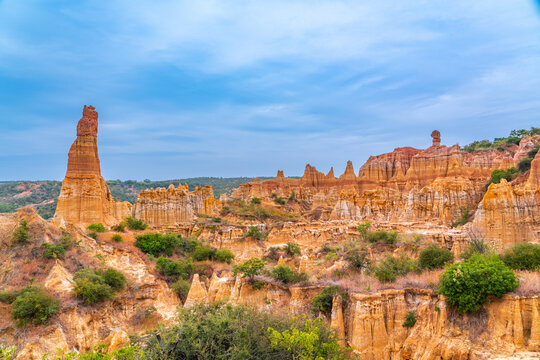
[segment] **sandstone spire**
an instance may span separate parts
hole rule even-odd
[[[436,146],[436,147],[440,146],[441,142],[441,135],[439,131],[438,130],[434,130],[431,134],[432,139],[432,146]]]
[[[69,150],[67,171],[62,186],[54,219],[58,224],[70,223],[86,225],[92,223],[114,224],[130,214],[131,205],[127,203],[121,203],[114,201],[106,182],[101,176],[97,144],[98,120],[98,114],[93,106],[84,106],[83,115],[77,126],[77,138]]]

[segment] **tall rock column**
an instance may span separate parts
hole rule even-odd
[[[93,223],[115,224],[130,214],[132,204],[114,201],[106,182],[101,175],[97,144],[98,120],[98,114],[93,107],[84,105],[83,114],[77,126],[77,138],[69,150],[67,171],[63,182],[53,222],[60,224],[70,223],[86,225]]]

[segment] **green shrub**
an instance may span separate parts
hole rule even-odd
[[[518,174],[518,169],[514,168],[509,168],[504,170],[500,169],[493,170],[491,174],[491,183],[495,183],[496,184],[500,183],[501,180],[504,179],[508,181],[512,181]]]
[[[531,168],[532,158],[525,158],[521,160],[518,165],[518,170],[523,173],[524,172],[528,171]]]
[[[261,259],[254,257],[250,258],[250,259],[239,265],[235,265],[233,268],[235,277],[239,272],[243,274],[241,278],[249,278],[251,282],[255,276],[259,275],[261,271],[264,267],[264,263]]]
[[[292,242],[288,242],[284,249],[286,253],[290,256],[301,255],[301,250],[299,246],[296,243]]]
[[[84,300],[88,304],[94,304],[106,300],[110,300],[114,298],[115,292],[124,288],[126,279],[123,274],[113,269],[104,269],[92,270],[85,268],[75,273],[73,279],[75,283],[74,288],[74,292],[76,296]]]
[[[13,232],[12,237],[14,242],[19,243],[26,243],[30,241],[29,232],[29,227],[27,223],[27,221],[23,220],[20,224]]]
[[[446,263],[451,263],[454,257],[453,253],[449,250],[444,248],[439,247],[436,245],[430,245],[421,251],[419,257],[419,267],[422,269],[428,269],[430,270],[443,268]]]
[[[540,149],[540,144],[537,144],[533,149],[528,152],[528,157],[532,159],[534,159],[536,155]]]
[[[226,249],[218,249],[214,254],[214,260],[221,262],[227,263],[231,263],[235,256],[234,255],[230,250]]]
[[[371,233],[368,237],[368,242],[374,243],[395,244],[397,241],[397,237],[398,235],[396,231],[392,231],[388,232],[388,231],[387,231],[382,230]]]
[[[275,279],[281,281],[286,284],[304,282],[308,281],[308,275],[304,272],[297,272],[286,265],[278,265],[271,269],[270,275]]]
[[[174,249],[179,245],[180,241],[178,236],[174,234],[170,233],[164,235],[157,233],[149,233],[145,234],[139,235],[136,238],[135,246],[145,253],[150,254],[154,256],[158,256],[163,253],[171,256]]]
[[[503,257],[504,263],[511,268],[517,270],[540,270],[540,244],[525,243],[515,245],[512,249],[507,251]]]
[[[60,303],[59,300],[52,298],[44,291],[38,288],[29,286],[21,290],[20,294],[16,298],[12,303],[12,316],[17,322],[19,326],[24,326],[29,322],[35,325],[43,324],[53,315],[58,311]]]
[[[123,237],[119,234],[113,234],[111,238],[112,241],[117,242],[121,242],[123,241]]]
[[[189,293],[190,287],[191,286],[189,282],[184,279],[180,278],[172,285],[172,289],[178,296],[181,299],[182,303],[186,300]]]
[[[102,223],[95,223],[88,225],[86,228],[92,232],[103,232],[108,231]]]
[[[65,254],[66,250],[66,247],[62,244],[54,244],[42,243],[42,247],[46,248],[45,249],[42,254],[44,258],[63,258]]]
[[[17,297],[20,293],[17,291],[10,292],[8,291],[0,291],[0,302],[8,304],[11,304]]]
[[[486,243],[484,238],[482,234],[478,234],[474,232],[469,232],[469,243],[467,247],[459,256],[463,259],[468,259],[475,254],[488,254],[492,252],[492,250],[488,243]]]
[[[417,321],[415,312],[413,311],[409,311],[406,316],[405,318],[405,322],[401,325],[404,327],[410,328],[414,326]]]
[[[451,226],[454,228],[458,226],[464,225],[470,221],[472,215],[469,210],[469,209],[463,206],[461,208],[460,206],[460,211],[461,215],[459,219],[454,222],[453,222]]]
[[[87,235],[95,240],[97,240],[98,236],[98,233],[96,232],[92,232]]]
[[[452,305],[457,306],[458,311],[462,313],[470,311],[477,311],[486,300],[488,295],[492,295],[500,298],[506,293],[514,290],[519,284],[518,279],[511,269],[509,269],[499,257],[492,255],[475,255],[461,263],[457,263],[450,266],[441,274],[439,288],[439,292],[447,297],[447,302]]]
[[[196,261],[200,261],[209,260],[213,259],[216,249],[203,245],[198,245],[193,253],[193,257]]]
[[[14,357],[16,353],[17,349],[15,346],[6,346],[2,344],[0,344],[0,359],[3,360],[13,360]]]
[[[143,222],[143,221],[132,216],[128,217],[125,220],[126,223],[128,228],[132,230],[144,230],[149,226]]]
[[[167,359],[201,360],[205,359],[222,360],[272,360],[276,359],[285,360],[301,359],[289,354],[286,349],[278,349],[271,346],[268,330],[270,328],[283,331],[289,328],[290,321],[280,316],[254,310],[247,307],[224,304],[201,305],[180,310],[178,325],[160,334],[160,339],[152,338],[147,346],[150,359],[163,358],[163,354],[167,354]],[[332,332],[325,328],[321,330],[320,343],[332,337]]]
[[[418,266],[416,261],[410,258],[403,253],[399,258],[389,255],[384,259],[377,264],[373,269],[373,274],[379,281],[384,282],[391,282],[395,281],[398,276],[403,275],[416,270]]]
[[[276,204],[282,205],[286,204],[286,200],[282,197],[274,197],[273,200]]]
[[[357,249],[353,249],[353,250],[347,252],[344,258],[349,264],[350,268],[358,270],[362,270],[370,266],[370,261],[367,257],[367,253],[363,252],[361,252]]]
[[[266,238],[268,236],[262,232],[258,226],[250,226],[248,231],[245,233],[244,237],[252,237],[258,240],[261,240]]]
[[[346,295],[343,291],[339,286],[332,286],[324,288],[320,294],[312,298],[312,311],[316,313],[321,312],[328,315],[332,311],[333,297],[336,295],[341,295],[342,299],[346,299]]]
[[[191,261],[173,261],[167,258],[163,257],[159,257],[156,262],[156,271],[163,275],[170,276],[178,276],[181,278],[186,280],[189,279],[194,272],[194,267]]]
[[[111,230],[118,232],[125,232],[125,224],[123,223],[121,223],[117,225],[111,227]]]
[[[258,205],[256,204],[261,204],[261,199],[256,197],[253,197],[251,200],[251,204]]]
[[[359,231],[360,235],[361,238],[366,241],[368,240],[368,235],[370,234],[371,222],[369,221],[365,221],[367,222],[360,223],[358,224],[357,229]]]
[[[185,256],[192,254],[195,250],[197,246],[202,245],[202,243],[192,236],[187,239],[182,238],[184,237],[179,236],[178,239],[177,247]]]

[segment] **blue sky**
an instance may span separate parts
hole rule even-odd
[[[99,113],[99,147],[102,171],[106,179],[164,179],[203,176],[243,176],[274,175],[277,169],[283,169],[286,175],[301,175],[307,162],[326,172],[333,165],[337,175],[342,174],[347,160],[352,160],[356,170],[369,157],[402,146],[429,147],[431,130],[440,129],[443,144],[466,144],[474,140],[508,135],[509,130],[540,125],[540,19],[538,2],[516,0],[478,1],[291,1],[144,1],[130,0],[86,1],[60,0],[40,1],[0,0],[0,180],[31,179],[63,179],[69,151],[84,104],[94,105]]]

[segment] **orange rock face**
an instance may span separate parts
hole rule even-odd
[[[124,202],[114,201],[107,185],[101,175],[97,144],[98,115],[93,106],[84,106],[83,115],[77,126],[77,138],[71,147],[68,156],[68,165],[66,175],[63,182],[54,219],[58,224],[69,223],[81,224],[102,223],[109,225],[117,223],[130,214],[131,204]]]
[[[213,190],[211,186],[197,187],[193,192],[189,192],[187,184],[176,188],[171,184],[168,189],[162,188],[143,190],[139,195],[133,209],[134,216],[142,220],[149,225],[169,225],[192,221],[198,214],[213,215],[218,215],[221,208],[221,202],[214,198]]]

